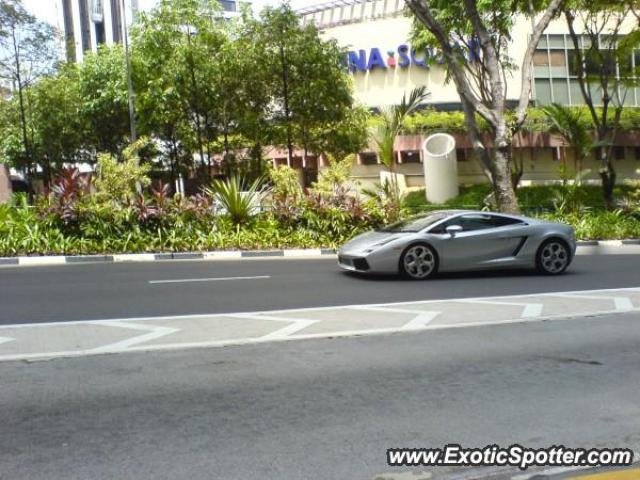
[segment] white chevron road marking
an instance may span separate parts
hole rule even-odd
[[[130,347],[142,344],[146,342],[160,338],[180,331],[181,329],[151,325],[144,323],[137,323],[117,321],[98,321],[93,324],[109,327],[121,328],[147,332],[147,333],[133,337],[91,350],[96,353],[100,353],[124,351]]]
[[[86,356],[109,353],[165,351],[195,348],[258,344],[267,342],[399,333],[559,320],[574,320],[585,316],[610,315],[628,312],[640,312],[640,305],[634,306],[630,294],[640,292],[640,287],[627,288],[454,299],[424,300],[379,304],[316,307],[271,311],[153,317],[9,325],[0,325],[0,361],[30,360]],[[482,308],[483,305],[504,305],[522,307],[511,319],[492,318],[495,308]],[[101,347],[84,349],[79,346],[67,351],[69,339],[80,335],[91,340],[92,345],[103,343]],[[558,298],[565,299],[565,312],[543,315],[543,307],[552,298],[556,304]],[[113,343],[113,331],[106,335],[104,327],[134,331],[134,336]],[[234,338],[228,338],[228,331],[222,330],[216,319],[227,321],[238,318],[238,324],[233,326]],[[600,305],[596,304],[585,313],[583,308],[572,308],[581,304],[578,299],[610,300]],[[469,318],[456,318],[455,313],[460,311],[460,306],[451,309],[452,302],[464,305]],[[273,322],[272,328],[263,329],[265,320]],[[34,342],[42,347],[36,353],[32,349]],[[384,315],[372,315],[375,311],[389,314],[388,320]],[[3,346],[10,342],[12,347],[3,352]],[[166,337],[167,341],[148,343]],[[441,314],[441,320],[432,321]],[[180,336],[172,337],[178,331]]]
[[[491,305],[523,306],[524,308],[521,314],[521,318],[533,318],[538,317],[541,315],[543,308],[543,304],[539,303],[511,302],[499,300],[481,299],[456,299],[455,302],[462,303],[484,304]]]
[[[619,311],[630,311],[634,309],[633,303],[629,297],[617,296],[593,295],[585,295],[577,293],[563,294],[565,293],[554,293],[547,296],[562,298],[587,299],[602,300],[609,300],[614,302],[615,309]]]

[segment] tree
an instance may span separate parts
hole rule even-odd
[[[317,154],[324,153],[324,148],[331,147],[324,138],[327,131],[344,122],[353,124],[355,120],[361,120],[362,116],[350,115],[354,106],[351,79],[341,64],[345,52],[334,42],[321,39],[316,27],[312,24],[301,26],[299,17],[285,4],[277,8],[266,8],[261,15],[261,26],[255,41],[264,46],[264,61],[271,69],[273,103],[276,107],[273,118],[273,142],[286,147],[289,166],[292,159],[294,146],[302,146],[304,158],[312,151]],[[363,121],[356,132],[364,133]],[[364,141],[364,135],[359,140]]]
[[[79,112],[88,127],[88,132],[86,140],[87,145],[96,152],[107,152],[113,155],[120,155],[127,142],[127,138],[130,133],[129,122],[128,97],[125,52],[120,44],[106,46],[101,46],[97,52],[86,52],[83,63],[78,66],[78,74],[77,81],[81,99]]]
[[[31,100],[31,121],[33,132],[33,149],[35,161],[42,167],[45,184],[48,190],[51,184],[53,171],[61,169],[67,163],[87,162],[93,160],[86,147],[90,132],[85,116],[81,114],[82,97],[80,96],[78,71],[75,65],[63,65],[55,75],[50,75],[42,78],[28,89],[28,93]]]
[[[27,89],[39,78],[52,70],[57,56],[54,33],[52,27],[46,23],[38,22],[35,17],[26,11],[19,0],[0,0],[0,78],[10,85],[13,95],[17,96],[18,117],[22,148],[22,156],[15,166],[25,168],[31,180],[35,171],[35,166],[33,160],[33,132],[30,127],[30,110],[29,99],[26,94]]]
[[[406,4],[415,17],[418,31],[426,29],[428,34],[422,36],[423,42],[438,47],[446,64],[449,76],[454,83],[460,97],[469,135],[475,152],[491,179],[498,208],[506,212],[517,212],[519,208],[511,178],[512,144],[513,136],[521,127],[525,119],[530,98],[532,78],[532,59],[541,36],[551,20],[558,12],[563,0],[547,0],[534,23],[520,69],[521,87],[518,103],[513,120],[507,115],[506,76],[515,69],[507,52],[515,17],[520,13],[531,14],[534,3],[508,0],[497,0],[489,2],[474,0],[463,0],[457,3],[446,0],[407,0]],[[491,142],[487,142],[481,134],[476,114],[488,123],[491,134]]]
[[[573,45],[573,55],[570,59],[570,73],[576,76],[583,99],[589,112],[594,126],[596,139],[595,146],[605,202],[610,209],[614,206],[613,192],[616,181],[616,172],[613,160],[613,147],[627,95],[633,95],[633,87],[639,83],[631,61],[634,49],[638,47],[638,33],[631,32],[625,39],[623,30],[633,17],[637,4],[636,0],[574,0],[567,3],[563,11]]]
[[[165,11],[157,10],[148,15],[142,13],[132,32],[132,66],[136,96],[136,107],[140,118],[139,127],[142,134],[158,139],[164,146],[162,151],[169,164],[172,185],[181,173],[186,176],[187,171],[194,164],[191,147],[194,143],[192,130],[188,113],[184,107],[185,103],[181,98],[175,84],[175,75],[173,75],[174,57],[177,25]]]
[[[216,58],[225,41],[219,2],[212,0],[163,0],[149,14],[141,16],[140,26],[134,32],[133,50],[137,59],[133,68],[142,66],[153,80],[156,100],[165,98],[171,101],[170,105],[152,107],[149,103],[145,108],[156,108],[156,113],[165,119],[164,126],[178,125],[184,118],[196,133],[192,138],[183,138],[181,143],[189,150],[198,152],[202,173],[208,177],[212,156],[211,146],[218,134],[219,119],[216,110],[218,97],[214,81],[218,74],[218,65]],[[182,119],[168,111],[177,104],[182,112]],[[145,77],[134,72],[134,76],[145,81]],[[150,71],[149,66],[156,68],[155,73]],[[157,61],[149,57],[156,55]],[[167,124],[168,115],[172,117]],[[145,56],[141,63],[141,54]]]

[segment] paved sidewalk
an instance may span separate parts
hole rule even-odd
[[[619,312],[640,311],[640,287],[632,288],[462,299],[345,306],[261,312],[104,320],[79,322],[11,325],[0,327],[0,361],[30,360],[115,353],[209,347],[312,338],[404,332],[495,324],[572,318]]]

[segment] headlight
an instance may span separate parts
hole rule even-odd
[[[393,237],[377,243],[371,246],[370,248],[363,250],[363,253],[371,253],[381,247],[389,243],[394,240],[396,239],[394,238]]]

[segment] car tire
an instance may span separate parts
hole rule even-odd
[[[400,258],[399,265],[400,274],[404,277],[413,280],[424,280],[433,276],[437,273],[438,267],[438,258],[434,249],[429,245],[425,243],[416,243],[407,247],[403,252]]]
[[[570,250],[566,242],[558,238],[552,238],[544,241],[539,248],[536,254],[536,269],[541,273],[545,275],[559,275],[565,272],[571,262],[571,255]]]

